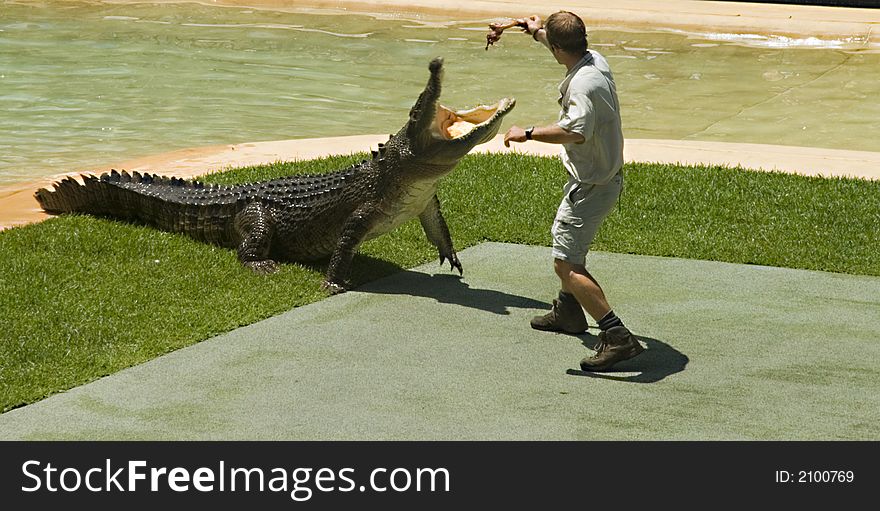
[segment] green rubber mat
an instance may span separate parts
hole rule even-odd
[[[529,318],[548,309],[558,287],[548,248],[488,243],[462,251],[463,279],[431,264],[381,279],[358,290],[330,298],[239,329],[0,416],[0,439],[413,439],[417,440],[528,439],[880,439],[880,278],[690,260],[606,253],[591,253],[587,264],[601,283],[617,313],[648,348],[642,355],[620,364],[613,373],[580,373],[578,361],[592,352],[596,330],[578,337],[530,330]]]

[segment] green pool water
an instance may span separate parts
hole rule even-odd
[[[443,103],[460,108],[513,95],[519,103],[504,125],[551,122],[557,117],[556,87],[564,72],[547,51],[527,36],[511,31],[492,49],[484,51],[487,19],[411,19],[318,12],[298,13],[192,4],[106,4],[97,2],[0,0],[0,185],[186,147],[265,140],[392,132],[400,127],[427,77],[427,64],[434,55],[446,58]],[[659,28],[654,32],[590,31],[590,44],[609,58],[616,75],[627,137],[762,143],[880,151],[880,103],[880,52],[859,39],[806,38],[799,40],[743,34],[688,34]]]

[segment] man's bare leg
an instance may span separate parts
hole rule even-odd
[[[596,354],[581,361],[581,368],[586,371],[601,371],[609,369],[618,362],[634,357],[644,350],[638,341],[614,313],[608,303],[603,290],[596,280],[586,269],[584,265],[575,264],[559,259],[554,260],[554,269],[560,279],[563,293],[570,293],[587,312],[598,323],[600,330]]]
[[[554,259],[554,269],[561,282],[562,291],[574,295],[578,302],[597,323],[610,312],[611,308],[600,285],[596,280],[586,269],[584,265],[570,263],[561,259]]]

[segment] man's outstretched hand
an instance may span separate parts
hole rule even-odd
[[[543,28],[543,23],[541,18],[535,14],[524,19],[526,25],[523,30],[533,36],[539,30]]]

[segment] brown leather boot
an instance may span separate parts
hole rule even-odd
[[[590,357],[585,357],[580,363],[581,369],[585,371],[604,371],[611,368],[615,363],[635,357],[645,350],[639,342],[627,328],[622,326],[618,326],[599,333],[599,342],[596,348],[596,354]]]
[[[542,316],[535,316],[530,323],[532,328],[545,331],[562,332],[573,334],[580,334],[587,330],[588,324],[583,310],[577,301],[572,296],[570,300],[560,300],[554,299],[552,308],[550,312]]]

